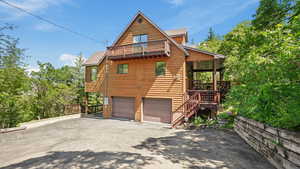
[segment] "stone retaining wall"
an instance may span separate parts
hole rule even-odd
[[[281,129],[271,127],[259,122],[239,116],[235,119],[234,130],[252,147],[258,152],[268,159],[276,168],[281,169],[300,169],[300,132],[293,132]]]

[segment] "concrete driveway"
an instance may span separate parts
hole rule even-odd
[[[192,131],[168,129],[165,125],[159,124],[141,123],[117,120],[91,119],[83,118],[64,121],[37,128],[12,133],[0,134],[0,167],[7,168],[102,168],[106,169],[111,168],[150,168],[157,169],[162,168],[167,169],[184,168],[197,169],[273,169],[273,168],[265,159],[253,150],[239,138],[239,136],[233,132],[229,131],[209,129],[198,131]]]

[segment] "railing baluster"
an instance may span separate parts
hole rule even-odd
[[[141,54],[141,56],[144,56],[151,53],[152,52],[161,52],[161,54],[167,55],[169,56],[170,49],[169,42],[166,40],[156,40],[154,41],[143,42],[139,43],[135,43],[123,45],[118,46],[108,47],[109,52],[107,53],[111,59],[121,59],[129,55],[134,54]]]

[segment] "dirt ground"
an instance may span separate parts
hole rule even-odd
[[[63,121],[40,127],[12,133],[0,134],[0,168],[97,168],[102,168],[106,169],[115,168],[133,168],[174,169],[178,168],[201,169],[275,169],[264,158],[248,146],[236,133],[232,131],[212,129],[197,130],[181,130],[169,129],[169,127],[163,124],[143,123],[112,119],[102,119],[82,118]]]

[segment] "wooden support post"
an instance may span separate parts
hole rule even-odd
[[[216,72],[216,61],[214,58],[213,63],[213,73],[212,71],[213,77],[213,90],[216,91],[217,89],[217,85]]]
[[[223,70],[219,71],[220,78],[219,76],[220,79],[220,83],[221,82],[223,81],[224,73],[223,75]]]

